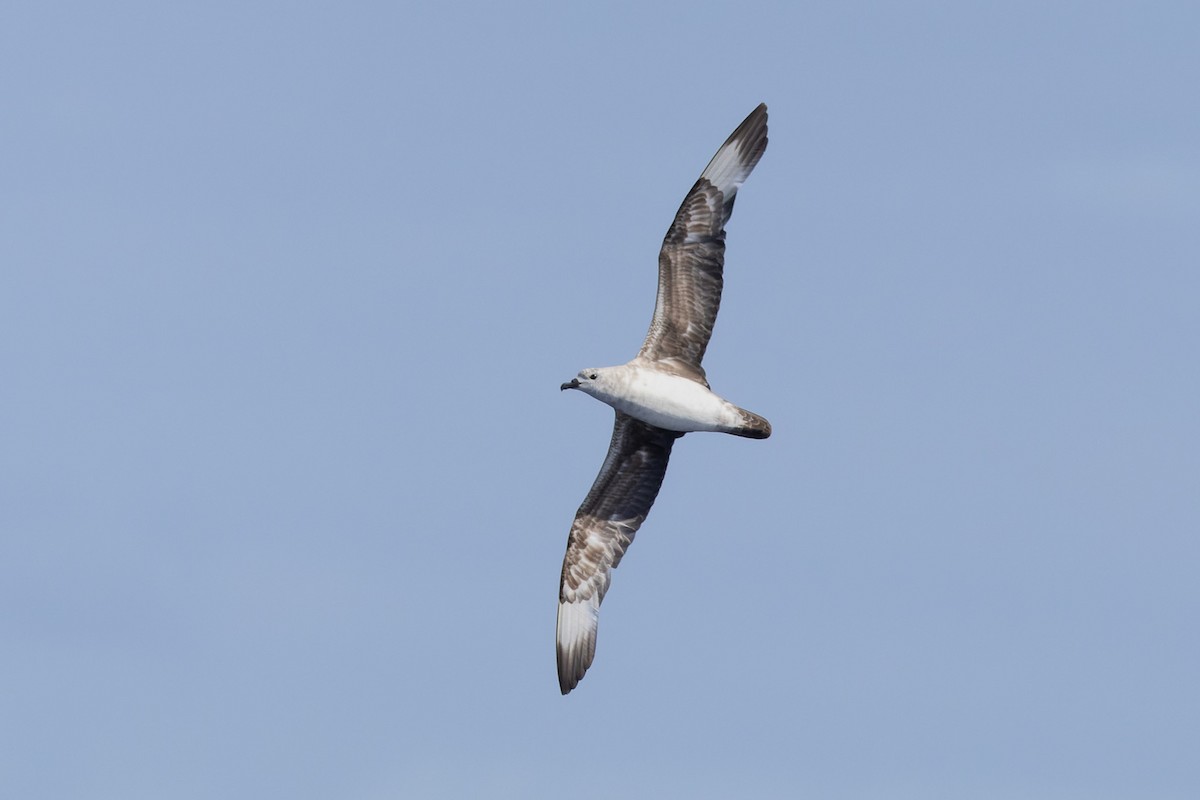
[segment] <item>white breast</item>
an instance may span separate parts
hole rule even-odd
[[[621,381],[611,397],[600,398],[617,409],[635,418],[664,429],[678,431],[718,431],[738,426],[740,420],[737,411],[727,402],[702,385],[690,380],[638,366],[628,365]]]

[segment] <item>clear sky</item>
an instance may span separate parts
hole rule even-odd
[[[1196,3],[153,3],[12,3],[0,16],[0,792],[11,798],[728,798],[1182,799],[1200,796],[1200,18]],[[766,442],[697,433],[679,441],[660,499],[616,575],[601,617],[598,659],[578,690],[559,696],[553,650],[558,575],[569,524],[606,451],[612,412],[558,385],[584,367],[624,362],[638,351],[653,305],[658,245],[682,197],[728,132],[761,100],[770,104],[770,144],[729,223],[725,300],[706,363],[714,389],[774,423]]]

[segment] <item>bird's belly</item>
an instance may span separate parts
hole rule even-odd
[[[621,398],[614,398],[612,405],[617,409],[639,420],[664,429],[683,432],[694,431],[719,431],[738,424],[737,416],[728,403],[703,386],[688,379],[640,369]]]

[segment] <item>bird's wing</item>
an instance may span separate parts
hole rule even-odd
[[[684,434],[648,425],[618,411],[609,450],[594,484],[577,512],[571,528],[562,569],[557,627],[557,663],[561,691],[565,694],[575,687],[593,662],[599,608],[610,582],[611,570],[617,566],[655,500],[663,480],[674,441]]]
[[[735,130],[717,152],[684,200],[664,240],[660,253],[657,298],[653,319],[638,358],[656,362],[656,368],[674,372],[707,385],[701,363],[710,338],[721,300],[725,243],[724,227],[731,215],[737,191],[759,161],[767,146],[767,108],[761,103]]]

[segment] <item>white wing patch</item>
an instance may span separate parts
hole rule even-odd
[[[565,693],[575,686],[593,662],[597,636],[600,599],[599,593],[592,593],[589,597],[567,602],[560,601],[557,624],[557,642],[560,684]]]
[[[723,145],[710,162],[700,177],[707,180],[728,199],[745,181],[753,168],[753,164],[747,165],[739,154],[741,140],[732,140]]]

